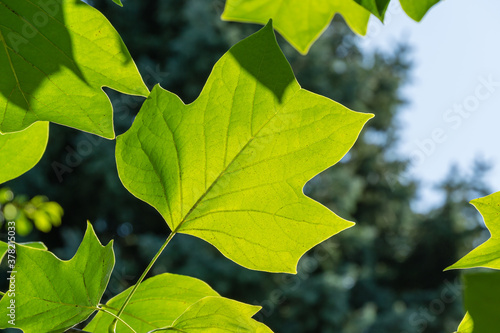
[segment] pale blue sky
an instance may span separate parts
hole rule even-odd
[[[412,156],[414,162],[410,173],[424,181],[423,202],[426,207],[436,199],[429,188],[446,175],[452,163],[456,163],[465,168],[469,167],[476,156],[481,156],[495,163],[495,167],[489,175],[492,191],[500,191],[500,150],[498,146],[500,139],[500,0],[477,0],[473,2],[464,0],[444,0],[433,8],[420,23],[414,22],[401,12],[399,4],[394,1],[390,6],[384,27],[372,16],[367,37],[361,39],[365,48],[380,48],[391,51],[399,41],[406,41],[413,49],[412,56],[415,65],[412,74],[413,81],[403,89],[403,93],[410,103],[402,113],[400,119],[405,129],[402,133],[401,152]]]

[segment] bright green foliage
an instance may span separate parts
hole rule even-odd
[[[4,134],[0,134],[0,161],[2,161],[0,168],[0,183],[16,178],[29,170],[36,165],[41,158],[46,148],[48,140],[49,128],[47,122],[39,122],[20,132]],[[1,96],[0,101],[1,104]]]
[[[500,272],[480,272],[482,273],[464,274],[464,306],[470,316],[469,323],[473,320],[473,324],[469,324],[462,323],[458,331],[469,326],[468,331],[466,330],[463,332],[486,333],[497,333],[500,326],[500,318],[499,314],[500,304]]]
[[[422,19],[429,10],[432,7],[441,0],[417,0],[419,1],[411,0],[400,0],[401,5],[404,10],[407,14],[410,17],[416,21],[421,21]]]
[[[21,243],[18,245],[22,245],[24,246],[34,248],[34,249],[47,250],[47,247],[41,242],[30,242],[26,243]],[[4,257],[7,253],[8,248],[8,244],[2,241],[0,241],[0,262],[2,261]]]
[[[212,311],[214,316],[209,318],[208,320],[218,321],[221,317],[215,312],[216,306],[227,305],[233,305],[226,308],[225,313],[232,318],[236,318],[249,325],[258,325],[251,317],[261,308],[232,301],[221,297],[203,281],[185,276],[170,274],[163,274],[151,278],[145,281],[140,285],[126,309],[121,318],[137,332],[145,332],[174,325],[174,321],[178,324],[179,317],[185,319],[193,315],[194,309],[199,307],[198,301],[207,299],[215,299],[204,307],[204,311]],[[106,313],[100,311],[85,329],[95,333],[107,333],[113,317]],[[116,313],[130,291],[130,288],[108,301],[104,308],[111,312]],[[125,332],[130,331],[123,323],[118,323],[117,332]],[[242,318],[237,317],[243,310],[251,310],[242,314]],[[204,316],[203,321],[207,320]]]
[[[470,315],[468,311],[460,324],[458,329],[459,330],[454,333],[472,333],[474,328],[474,323],[471,316]]]
[[[368,22],[371,12],[383,22],[390,0],[317,0],[313,1],[293,0],[227,0],[225,9],[222,18],[226,20],[244,22],[249,22],[265,24],[269,19],[273,18],[275,27],[299,52],[306,54],[313,43],[319,37],[329,24],[336,12],[341,14],[353,31],[361,35],[366,35]],[[416,21],[420,21],[430,8],[441,0],[400,0],[403,8],[408,15]]]
[[[189,307],[180,317],[175,320],[171,326],[153,331],[173,331],[189,333],[202,333],[206,332],[215,333],[223,333],[227,332],[240,333],[246,332],[250,333],[273,333],[268,327],[250,318],[260,310],[260,306],[253,306],[220,297],[206,297]]]
[[[120,179],[130,192],[155,207],[162,215],[174,233],[178,232],[197,236],[216,246],[225,256],[247,268],[275,272],[296,272],[297,261],[310,248],[353,224],[338,217],[322,205],[305,196],[302,192],[303,185],[315,175],[339,161],[353,145],[362,127],[372,115],[356,113],[331,100],[301,89],[276,42],[270,23],[265,28],[234,46],[215,66],[200,96],[194,103],[186,105],[175,95],[156,86],[148,98],[129,131],[117,138],[116,158]]]
[[[306,54],[311,46],[327,27],[330,23],[336,13],[341,14],[353,31],[361,35],[365,35],[366,33],[370,12],[352,0],[338,0],[334,1],[328,0],[305,1],[301,0],[227,0],[224,12],[221,17],[225,20],[266,24],[269,19],[273,19],[274,25],[277,31],[291,44],[301,53]]]
[[[50,121],[109,138],[114,138],[111,104],[101,88],[107,86],[127,94],[147,96],[148,90],[141,78],[136,67],[121,38],[104,16],[92,7],[80,1],[70,0],[61,0],[33,2],[28,0],[0,0],[0,15],[2,22],[0,29],[0,67],[2,71],[2,80],[0,80],[0,131],[5,133],[23,130],[35,122],[41,120]]]
[[[178,317],[190,306],[205,297],[210,296],[218,296],[218,294],[203,281],[193,278],[185,276],[170,274],[162,274],[146,280],[140,285],[121,317],[128,324],[138,332],[146,332],[158,328],[170,325]],[[96,333],[107,333],[110,325],[113,320],[112,316],[100,311],[86,328],[86,330]],[[105,309],[116,314],[117,310],[119,309],[130,292],[131,287],[113,298],[106,303]],[[120,332],[128,330],[123,323],[118,323],[117,331]]]
[[[11,319],[6,315],[7,307],[15,299],[16,311],[15,327],[22,329],[25,333],[54,332],[62,332],[87,318],[95,311],[109,280],[114,264],[114,255],[111,243],[104,247],[97,238],[90,224],[88,224],[87,231],[81,244],[75,256],[70,261],[62,261],[47,251],[36,249],[18,244],[16,248],[17,252],[16,273],[12,273],[11,277],[15,278],[15,297],[10,297],[9,293],[5,294],[0,303],[3,315],[0,316],[0,328],[13,327],[7,321]]]
[[[361,5],[367,9],[378,18],[382,21],[383,21],[385,13],[389,4],[390,0],[353,0],[356,2]]]
[[[121,1],[122,0],[113,0],[113,2],[114,2],[120,6],[123,7],[123,5]]]
[[[483,217],[486,225],[491,234],[491,238],[468,254],[453,265],[446,269],[461,269],[479,267],[483,267],[496,269],[500,269],[500,192],[497,192],[488,196],[470,201],[479,211]]]

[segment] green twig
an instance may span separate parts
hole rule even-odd
[[[141,276],[128,295],[123,304],[119,310],[114,320],[111,324],[108,331],[111,333],[116,333],[116,329],[117,323],[131,299],[142,282],[158,258],[164,250],[176,233],[174,230],[168,237],[165,242],[150,262],[146,269],[144,271]]]

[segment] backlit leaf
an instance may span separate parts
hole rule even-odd
[[[156,86],[146,101],[129,131],[117,138],[116,158],[120,178],[127,189],[136,196],[154,206],[162,215],[173,232],[189,234],[204,239],[218,248],[226,256],[246,268],[276,272],[295,272],[298,259],[312,247],[353,224],[337,216],[320,204],[305,196],[302,191],[304,184],[315,175],[339,161],[353,145],[365,123],[372,115],[356,113],[331,100],[302,89],[294,78],[293,73],[276,42],[271,23],[262,30],[234,46],[215,66],[201,94],[194,103],[186,105],[175,95]]]
[[[488,196],[470,201],[477,208],[483,217],[486,225],[491,234],[491,238],[468,254],[453,265],[446,269],[462,269],[478,267],[483,267],[496,269],[500,269],[500,192],[497,192]]]
[[[49,129],[47,122],[39,122],[20,132],[4,134],[0,134],[0,161],[2,162],[0,166],[0,184],[13,179],[28,171],[38,163],[44,153],[48,141]]]
[[[328,26],[336,13],[340,13],[353,31],[361,35],[365,35],[366,33],[370,12],[352,0],[317,0],[313,1],[293,0],[227,0],[224,12],[223,11],[222,18],[229,21],[250,22],[263,24],[267,23],[269,19],[273,19],[275,29],[291,44],[299,51],[305,54],[314,42]]]
[[[400,0],[401,5],[404,10],[407,14],[409,16],[416,21],[421,21],[425,15],[430,9],[441,0],[417,0],[419,1],[411,0]]]
[[[0,317],[0,328],[17,327],[27,333],[54,332],[62,332],[87,318],[95,311],[109,280],[114,264],[114,255],[111,243],[104,247],[97,238],[90,224],[88,224],[87,232],[75,256],[70,261],[63,261],[47,251],[17,244],[17,262],[11,277],[15,279],[15,296],[7,292],[0,301],[0,306],[2,313]],[[7,316],[12,299],[15,301],[15,326],[8,322],[13,319]]]
[[[185,276],[170,274],[162,274],[145,280],[138,288],[121,317],[126,322],[137,332],[146,332],[164,327],[171,326],[178,317],[183,316],[185,312],[194,313],[187,309],[206,297],[218,299],[217,304],[226,304],[227,300],[221,297],[203,281]],[[113,316],[100,311],[85,329],[94,333],[107,333],[109,325],[113,322]],[[107,302],[105,309],[115,314],[121,306],[131,289],[129,288]],[[232,301],[227,304],[238,304],[245,308],[256,310],[242,320],[252,325],[258,325],[255,321],[249,318],[260,308]],[[239,308],[233,309],[227,307],[227,313],[234,318],[240,313]],[[117,328],[117,332],[126,332],[130,331],[123,323],[119,322]],[[204,322],[221,320],[215,312],[212,317],[203,317]]]
[[[313,1],[291,0],[227,0],[224,12],[221,16],[224,20],[265,24],[269,19],[273,19],[276,30],[301,53],[307,53],[312,44],[323,32],[330,23],[335,13],[341,14],[346,22],[355,33],[362,35],[366,35],[370,12],[383,22],[390,0],[317,0]],[[421,20],[431,7],[441,0],[400,0],[403,8],[410,17],[417,21]]]
[[[0,66],[0,133],[21,131],[37,121],[49,121],[75,128],[109,138],[114,138],[112,108],[109,100],[101,89],[106,86],[127,94],[147,96],[149,91],[144,84],[132,59],[119,35],[106,18],[97,10],[81,1],[71,0],[0,0]]]
[[[363,6],[382,21],[383,21],[385,13],[389,4],[390,0],[355,0],[355,2]]]
[[[468,311],[465,316],[459,326],[458,331],[455,332],[457,333],[473,333],[474,325],[472,318],[469,313]]]
[[[220,297],[206,297],[191,306],[169,327],[152,331],[150,332],[167,331],[172,331],[188,333],[202,333],[206,332],[215,333],[242,333],[246,332],[251,333],[273,333],[269,328],[251,318],[254,315],[260,310],[260,306],[252,306],[232,300]]]

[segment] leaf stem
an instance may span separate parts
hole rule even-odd
[[[123,304],[119,310],[114,320],[110,325],[109,332],[116,333],[116,329],[117,323],[131,299],[142,282],[150,270],[164,250],[172,239],[176,233],[175,229],[170,234],[164,243],[156,254],[150,262],[128,295]]]
[[[102,311],[114,317],[115,319],[116,320],[121,322],[129,328],[132,332],[137,333],[129,324],[122,319],[117,316],[111,312],[103,308],[106,306],[103,304],[98,304],[100,305],[96,308],[100,311]]]

